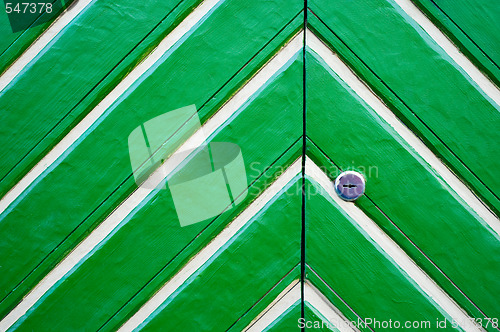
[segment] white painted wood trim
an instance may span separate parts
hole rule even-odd
[[[243,331],[248,332],[259,332],[264,331],[268,327],[294,304],[301,299],[300,288],[300,281],[296,280],[277,296],[274,301],[269,304]],[[317,289],[310,283],[307,280],[304,285],[304,300],[315,309],[326,319],[329,326],[333,326],[342,332],[350,332],[359,331],[349,324],[347,318]],[[299,325],[299,317],[297,317],[297,328]]]
[[[48,44],[76,17],[89,5],[94,1],[92,0],[80,0],[72,4],[64,11],[60,15],[23,53],[0,77],[0,92],[4,90],[12,81]]]
[[[287,287],[255,318],[252,321],[243,331],[246,332],[259,332],[263,331],[273,322],[277,319],[284,313],[293,305],[297,302],[301,300],[301,293],[300,284],[299,280],[295,280]]]
[[[327,321],[329,323],[342,332],[346,331],[350,332],[359,331],[351,324],[349,324],[349,320],[316,288],[309,282],[307,280],[304,286],[304,293],[305,301],[312,305]]]
[[[500,106],[500,91],[497,86],[472,63],[453,43],[444,33],[439,30],[410,0],[394,0],[395,3],[425,31],[454,61],[457,65],[461,67],[464,71],[477,85],[487,96],[493,100],[497,107]]]

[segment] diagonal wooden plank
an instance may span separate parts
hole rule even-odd
[[[457,65],[461,67],[467,74],[480,88],[485,94],[493,100],[497,107],[500,106],[500,89],[486,76],[465,56],[460,51],[448,38],[444,33],[442,33],[410,0],[394,0],[401,9],[410,17],[419,24],[422,29],[449,55]]]
[[[291,284],[281,293],[274,300],[262,313],[258,315],[244,331],[255,332],[271,330],[269,326],[286,313],[292,307],[301,301],[301,293],[299,281],[297,280]],[[306,303],[316,310],[324,319],[326,324],[336,327],[338,331],[357,331],[357,329],[351,327],[344,316],[310,283],[306,282],[304,285],[304,294]],[[300,327],[301,323],[305,325],[306,320],[302,321],[296,318],[296,327]]]
[[[328,300],[321,292],[310,283],[306,281],[304,285],[304,301],[312,306],[312,309],[315,309],[321,317],[323,321],[328,322],[327,326],[331,326],[335,328],[339,331],[360,331],[352,323],[348,321],[346,317],[342,313],[342,312],[331,303]]]
[[[193,8],[201,0],[176,0],[159,4],[154,1],[140,3],[129,1],[121,2],[118,6],[107,0],[96,2],[78,2],[55,23],[2,77],[5,86],[0,95],[0,109],[5,110],[2,114],[4,145],[0,151],[0,195],[5,194],[13,186],[87,114],[119,83],[121,79],[152,51],[158,44]],[[127,13],[131,21],[124,20],[122,13]]]
[[[291,308],[300,303],[301,299],[300,286],[300,280],[295,280],[289,285],[258,315],[254,319],[243,331],[265,331],[269,326],[271,324]]]
[[[290,285],[299,280],[301,273],[300,262],[290,271],[260,299],[255,303],[240,317],[233,324],[226,332],[231,332],[242,331],[254,321],[257,317],[261,316],[261,313],[265,312],[267,307],[277,299]],[[297,321],[300,316],[300,299],[298,304],[299,308],[299,313],[293,317],[293,327],[297,327]],[[287,309],[291,311],[297,310],[293,308]],[[297,306],[297,303],[293,305]]]
[[[54,40],[58,34],[88,6],[92,3],[92,0],[83,0],[78,2],[73,6],[72,6],[55,20],[48,29],[44,31],[34,43],[30,45],[18,59],[4,72],[0,76],[0,92],[6,88],[28,65],[31,62]]]
[[[445,1],[417,0],[414,2],[433,22],[437,26],[444,31],[449,37],[460,49],[469,58],[498,85],[500,84],[500,54],[495,49],[495,45],[500,45],[500,40],[498,37],[499,27],[496,21],[500,14],[498,7],[494,0],[489,0],[479,1],[472,3],[465,1],[457,1],[453,7]]]
[[[309,159],[305,162],[307,179],[300,179],[300,161],[297,161],[247,209],[248,200],[232,213],[214,219],[206,229],[201,224],[182,234],[182,239],[173,237],[177,242],[172,250],[158,251],[161,247],[151,244],[151,250],[173,259],[160,265],[159,260],[150,260],[152,266],[126,275],[109,271],[103,274],[103,286],[96,279],[106,266],[106,258],[112,257],[119,271],[128,258],[148,260],[141,248],[150,237],[166,233],[154,232],[154,225],[161,227],[158,216],[167,216],[170,225],[176,221],[170,191],[162,195],[159,190],[167,174],[167,180],[185,163],[186,159],[173,155],[132,193],[131,171],[122,167],[125,153],[110,154],[101,151],[101,161],[94,157],[96,139],[108,130],[118,136],[129,131],[131,123],[142,123],[157,112],[141,109],[141,102],[149,107],[164,105],[161,102],[180,102],[182,98],[169,97],[179,92],[180,87],[196,91],[192,96],[214,106],[202,108],[203,131],[208,132],[210,140],[237,141],[242,149],[252,150],[247,161],[258,161],[257,175],[251,176],[252,190],[266,188],[263,171],[286,165],[291,151],[299,145],[297,138],[301,134],[305,143],[307,134],[326,152],[324,157],[339,160],[343,169],[352,154],[354,160],[380,160],[379,167],[391,169],[383,155],[394,154],[395,164],[407,165],[411,170],[404,170],[429,181],[427,188],[435,197],[420,200],[429,207],[427,210],[452,220],[456,215],[457,232],[472,228],[473,236],[487,240],[478,244],[477,253],[488,247],[498,250],[498,219],[418,138],[400,122],[390,109],[334,54],[309,32],[300,33],[226,103],[225,101],[283,43],[267,44],[265,53],[260,39],[269,40],[269,30],[274,32],[291,18],[293,10],[289,3],[276,5],[291,10],[265,22],[265,32],[259,35],[259,29],[228,30],[224,22],[235,22],[234,13],[246,12],[251,22],[260,22],[266,7],[237,1],[221,1],[102,110],[60,155],[61,161],[56,158],[0,214],[0,229],[9,230],[12,225],[5,223],[27,215],[34,221],[37,218],[29,207],[40,206],[46,210],[39,213],[62,213],[43,201],[53,204],[48,193],[54,186],[58,188],[68,174],[69,180],[78,178],[74,187],[82,188],[83,178],[100,187],[93,194],[122,189],[121,194],[114,196],[107,208],[113,208],[124,199],[108,218],[43,279],[31,293],[0,323],[0,329],[78,329],[85,325],[89,330],[110,330],[128,319],[121,329],[213,330],[235,327],[234,322],[247,315],[284,273],[297,266],[297,258],[311,248],[311,257],[329,286],[341,286],[339,290],[366,317],[382,317],[383,313],[392,313],[398,318],[445,319],[456,322],[467,322],[471,317],[437,284],[444,279],[433,280],[367,215],[363,202],[368,200],[389,220],[389,216],[427,248],[425,250],[450,272],[451,262],[471,267],[453,275],[469,295],[476,286],[464,284],[480,267],[469,264],[477,252],[467,252],[467,243],[455,249],[464,254],[457,263],[430,246],[427,235],[415,223],[428,223],[430,218],[408,208],[409,212],[401,214],[396,207],[398,200],[384,196],[383,183],[376,178],[368,195],[355,204],[341,201],[333,192],[331,180]],[[446,37],[406,0],[396,0],[406,10],[406,15],[394,5],[396,16],[405,18],[419,34],[422,27],[430,36],[420,35],[434,50],[441,47],[443,59],[452,58],[456,70],[473,79],[469,83],[481,94],[487,90],[485,100],[498,98],[496,87],[484,82],[482,74],[450,44]],[[216,65],[221,74],[213,74],[213,66],[200,75],[187,75],[191,85],[174,77],[179,74],[178,68],[204,68],[188,65],[197,62],[217,61],[218,57],[203,56],[205,50],[198,45],[218,39],[217,34],[235,40],[247,32],[242,44],[229,42],[223,47],[206,47],[215,54],[222,49],[229,54],[239,53]],[[309,283],[302,285],[305,291],[305,316],[317,314],[323,320],[344,322],[343,313]],[[272,325],[285,315],[289,318],[290,308],[297,309],[297,284],[289,302],[278,299],[250,327],[258,330],[286,328],[287,325]],[[122,170],[100,174],[103,184],[76,167],[76,172],[69,172],[64,163],[80,159],[95,158],[87,163],[111,166],[115,160],[120,160]],[[315,232],[303,233],[302,238],[314,239],[305,243],[299,251],[299,207],[302,201],[302,227],[307,225],[307,217],[314,221]],[[238,61],[251,57],[246,75],[241,75],[227,88],[223,78],[233,75]],[[398,201],[411,202],[422,197],[423,185],[405,184],[410,193]],[[174,142],[172,152],[183,142],[179,150],[204,144],[199,135]],[[303,70],[304,82],[314,89],[302,87],[309,105],[300,105],[297,67]],[[366,266],[379,266],[365,274],[352,262],[362,261],[356,255],[359,251],[368,252]],[[494,312],[491,294],[470,296],[489,312]],[[113,293],[110,281],[116,276],[116,288],[121,288],[122,294],[109,296],[101,312],[96,311],[101,297]],[[347,129],[361,114],[364,117],[361,128],[363,133],[345,137]],[[57,201],[64,208],[79,208],[69,197]],[[444,196],[449,207],[431,206],[428,203]],[[83,202],[92,211],[93,203],[103,204],[111,196]],[[280,35],[286,40],[298,30],[291,22],[288,30]],[[343,262],[335,267],[335,277],[332,275],[331,263],[321,255]],[[478,280],[488,280],[497,268],[488,269]],[[478,325],[460,324],[465,331],[481,330]],[[445,244],[453,243],[446,232],[437,232]],[[121,288],[119,278],[128,278],[134,285]],[[135,107],[141,109],[135,119],[125,112]],[[370,305],[360,294],[376,294]],[[29,281],[14,289],[18,293],[30,287]],[[166,94],[157,86],[168,87],[167,80],[174,88]],[[406,174],[393,172],[391,179],[404,179]],[[343,310],[358,315],[342,299]],[[85,217],[71,211],[71,221]],[[51,254],[49,265],[57,262],[59,255]],[[244,211],[225,228],[224,225],[241,211]],[[33,270],[43,277],[44,267]],[[222,85],[223,93],[210,94]],[[96,212],[94,222],[98,224],[102,219]],[[321,187],[319,192],[300,189]],[[317,75],[320,66],[328,75]],[[305,61],[312,76],[305,75]],[[322,224],[313,218],[322,215]],[[307,81],[308,77],[319,79],[318,82]],[[48,217],[48,225],[58,224]],[[487,285],[494,289],[498,284],[493,282]],[[197,248],[209,244],[195,255]],[[346,228],[334,229],[343,222]],[[185,57],[175,56],[178,49]],[[304,115],[296,110],[304,106]],[[200,311],[200,303],[209,304]],[[301,132],[299,122],[305,121]],[[77,150],[86,143],[87,149]],[[253,28],[255,23],[243,23]],[[301,41],[313,41],[306,46]],[[322,247],[325,241],[333,245]],[[8,246],[16,241],[5,241]],[[54,250],[65,250],[59,245]],[[360,286],[353,282],[363,280]],[[416,214],[415,222],[409,217]],[[147,218],[157,218],[156,223]]]
[[[292,331],[298,331],[298,326],[297,321],[301,315],[301,304],[299,300],[290,307],[280,316],[269,325],[268,325],[266,329],[261,331],[269,332]]]
[[[0,73],[4,73],[6,69],[22,55],[24,51],[34,43],[37,39],[42,34],[51,26],[54,21],[58,19],[67,8],[73,5],[73,0],[62,2],[64,1],[53,1],[52,12],[48,13],[42,10],[42,13],[38,12],[33,16],[30,15],[29,20],[25,20],[26,26],[30,26],[26,30],[22,30],[13,32],[11,23],[6,12],[0,13]]]

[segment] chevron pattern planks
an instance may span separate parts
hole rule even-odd
[[[0,153],[0,331],[310,331],[378,331],[398,329],[384,325],[389,321],[416,330],[498,331],[500,282],[499,152],[500,100],[498,61],[498,7],[493,0],[477,0],[477,6],[425,0],[315,0],[303,1],[188,0],[124,2],[82,0],[72,3],[51,22],[12,34],[7,20],[0,21],[0,103],[2,146]],[[181,227],[174,191],[169,186],[177,177],[192,176],[189,166],[204,154],[196,149],[220,141],[240,147],[245,167],[247,188],[235,190],[227,182],[230,202],[204,221]],[[152,152],[143,124],[162,115],[194,104],[202,127],[194,134],[185,122],[162,136],[162,148]],[[152,165],[148,180],[136,183],[130,157],[129,134],[142,126]],[[333,180],[344,170],[357,170],[367,178],[366,194],[354,202],[344,202],[334,193]]]

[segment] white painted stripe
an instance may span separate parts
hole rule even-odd
[[[131,331],[138,327],[188,279],[192,275],[201,267],[226,243],[246,224],[275,196],[297,175],[301,173],[301,163],[299,158],[269,187],[246,209],[237,217],[205,247],[199,252],[171,279],[128,320],[119,330],[120,332]]]
[[[247,332],[259,332],[263,331],[273,322],[277,319],[283,314],[293,305],[297,302],[301,300],[301,293],[299,280],[295,280],[270,303],[257,317],[253,319],[251,323],[242,331]]]
[[[13,324],[22,316],[52,287],[71,270],[121,223],[164,179],[166,175],[170,174],[189,156],[183,153],[174,153],[166,162],[153,172],[147,180],[124,201],[84,240],[63,260],[47,275],[40,282],[0,323],[0,331],[5,330]],[[209,136],[226,121],[269,80],[298,52],[302,49],[303,32],[297,35],[282,49],[243,87],[211,118],[198,130]],[[200,146],[204,143],[202,135],[198,135],[198,131],[179,147],[178,151],[185,151],[187,147]],[[262,201],[267,195],[251,206],[259,208]],[[295,164],[289,171],[291,172],[300,167]],[[248,217],[252,210],[239,216]],[[282,176],[278,186],[287,178]]]
[[[360,209],[354,203],[344,201],[338,197],[335,191],[333,182],[322,171],[314,162],[307,158],[306,161],[306,175],[318,183],[329,195],[337,205],[349,215],[351,219],[359,225],[367,234],[385,253],[391,257],[395,264],[405,272],[420,288],[426,294],[457,323],[466,331],[481,331],[480,327],[469,324],[471,318],[427,275],[418,266],[405,252]]]
[[[268,327],[294,304],[301,299],[300,290],[300,284],[298,280],[293,282],[282,292],[277,296],[275,300],[264,309],[243,331],[248,332],[259,332],[264,331]],[[329,323],[329,327],[333,326],[342,332],[348,332],[359,331],[349,324],[347,319],[343,315],[325,296],[307,281],[304,285],[304,291],[305,301],[322,315],[326,320],[325,325]],[[297,316],[297,327],[299,323]]]
[[[352,88],[355,93],[360,97],[385,121],[424,159],[455,192],[477,215],[487,223],[496,234],[496,236],[500,235],[500,221],[472,191],[446,167],[418,137],[400,121],[382,101],[342,62],[342,60],[335,54],[312,33],[308,30],[306,39],[308,46],[324,60],[333,71],[336,72],[343,81]]]
[[[306,282],[304,286],[304,293],[305,301],[312,305],[329,323],[342,332],[347,331],[351,332],[354,331],[358,331],[340,311],[317,289],[313,285],[308,282]]]
[[[4,212],[13,201],[18,197],[47,169],[88,130],[97,119],[151,67],[185,35],[215,7],[217,3],[224,0],[206,0],[181,22],[166,38],[162,40],[155,50],[127,75],[96,107],[80,122],[39,162],[0,200],[0,214]],[[78,4],[86,2],[84,0],[80,0]]]
[[[454,62],[460,66],[474,82],[478,85],[480,89],[484,91],[496,104],[500,106],[500,91],[496,85],[486,76],[464,55],[458,49],[447,36],[438,29],[410,0],[394,0],[397,5],[402,8],[404,12],[413,19],[416,23],[420,25],[425,32],[452,58]]]
[[[94,0],[79,0],[72,4],[62,13],[59,16],[23,53],[0,77],[0,91],[4,90],[7,85],[43,50],[65,27],[89,5]]]

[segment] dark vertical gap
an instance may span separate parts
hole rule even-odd
[[[307,24],[308,4],[308,0],[304,0],[304,12],[303,35],[303,114],[302,153],[302,167],[301,171],[302,181],[301,185],[302,189],[301,222],[302,220],[301,235],[301,318],[305,321],[305,305],[304,290],[305,282],[306,260],[305,242],[306,240],[306,221],[305,206],[306,202],[305,181],[305,172],[306,150],[306,108],[306,38]],[[304,326],[300,330],[305,331]]]

